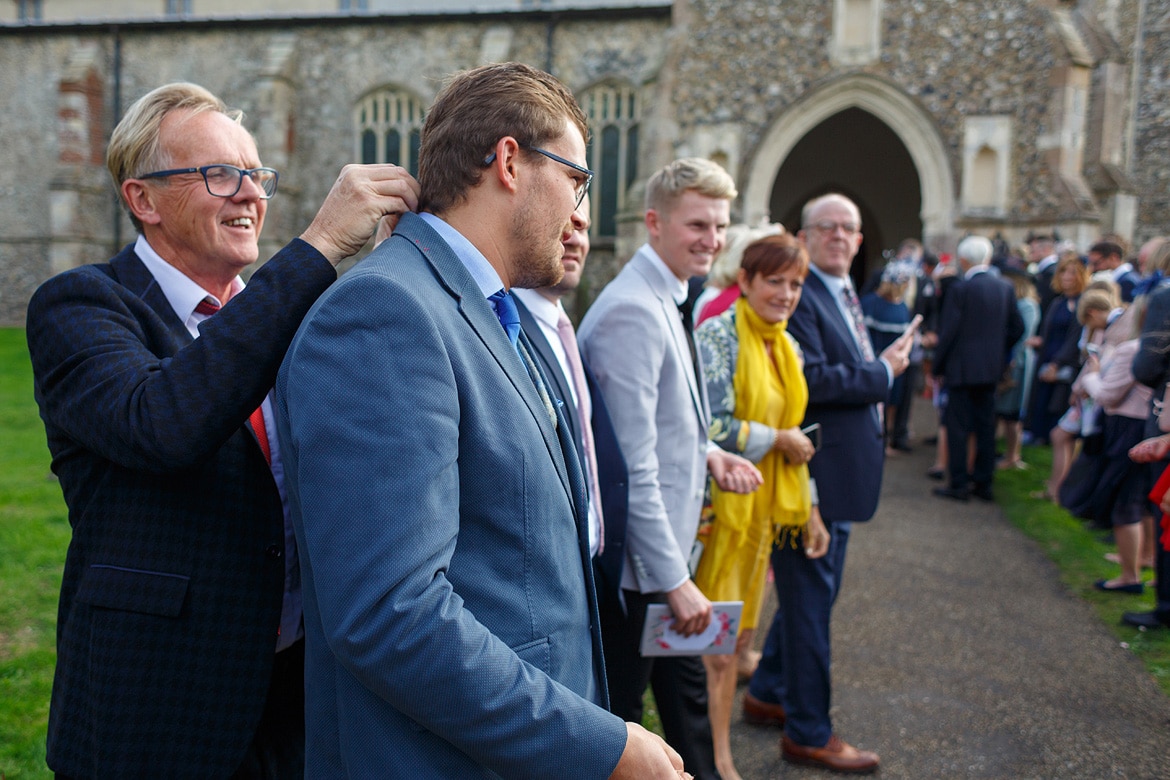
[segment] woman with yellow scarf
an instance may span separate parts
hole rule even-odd
[[[704,322],[695,335],[702,354],[712,418],[710,438],[722,447],[751,459],[765,476],[762,487],[750,494],[725,493],[711,485],[711,515],[701,524],[699,538],[704,548],[693,579],[710,601],[744,601],[736,654],[703,656],[708,676],[709,710],[716,764],[724,780],[740,780],[730,752],[730,721],[739,666],[751,667],[752,643],[763,599],[769,556],[774,544],[801,545],[810,559],[826,554],[830,537],[819,514],[807,464],[815,453],[813,442],[799,429],[809,399],[798,345],[786,331],[787,319],[798,303],[808,267],[807,252],[791,235],[783,234],[763,238],[746,247],[737,278],[743,296],[722,316]]]

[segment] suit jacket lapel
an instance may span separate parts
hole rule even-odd
[[[111,260],[110,264],[120,282],[149,306],[164,323],[168,332],[174,340],[174,352],[194,340],[183,322],[178,318],[161,288],[146,266],[133,250],[133,245],[129,245]]]
[[[557,432],[549,418],[549,412],[536,387],[487,300],[460,260],[442,238],[418,216],[408,213],[402,217],[394,234],[413,243],[429,262],[442,286],[456,299],[459,312],[500,366],[529,409],[540,431],[546,446],[556,466],[566,492],[576,506]]]
[[[820,298],[829,313],[829,318],[836,328],[840,339],[846,344],[858,362],[863,362],[863,357],[859,347],[852,323],[846,320],[832,294],[822,280],[815,273],[809,272],[805,282],[805,294],[811,294]]]
[[[678,306],[657,269],[652,264],[652,260],[640,251],[630,260],[635,270],[641,275],[657,297],[676,358],[683,367],[692,365],[691,355]],[[693,371],[683,371],[696,413],[705,431],[709,423],[705,393]]]
[[[534,357],[538,359],[547,381],[549,391],[563,403],[564,417],[575,443],[579,443],[581,439],[580,427],[569,386],[570,380],[564,375],[557,357],[535,318],[521,300],[517,296],[515,299],[521,323],[522,331],[526,335]]]
[[[129,290],[133,292],[162,319],[173,342],[172,354],[194,340],[184,323],[179,319],[166,296],[149,270],[133,250],[131,245],[110,261],[120,282]],[[249,419],[243,426],[248,432],[259,451],[263,451],[257,434]]]

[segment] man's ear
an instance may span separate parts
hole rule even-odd
[[[131,213],[142,223],[154,225],[161,223],[161,216],[158,212],[155,201],[156,193],[141,180],[137,179],[127,179],[122,183],[121,188],[123,199]]]
[[[517,140],[510,136],[505,136],[498,141],[493,151],[494,156],[489,167],[489,176],[494,176],[505,189],[514,194],[516,190],[519,171],[520,146]]]
[[[649,234],[652,238],[657,239],[661,231],[661,216],[656,209],[650,208],[645,212],[644,219]]]

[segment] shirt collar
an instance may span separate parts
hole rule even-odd
[[[979,274],[989,272],[989,267],[985,264],[978,265],[975,265],[968,269],[964,276],[964,279],[969,280]]]
[[[495,269],[481,252],[465,237],[443,219],[431,213],[423,212],[418,215],[438,233],[449,246],[466,268],[476,283],[485,299],[503,288],[503,283]]]
[[[522,302],[538,323],[555,331],[557,328],[562,307],[559,300],[555,302],[547,298],[538,291],[530,289],[514,288],[511,293]]]
[[[848,276],[844,277],[833,276],[826,273],[810,262],[809,267],[809,271],[817,276],[825,285],[834,298],[839,298],[843,289],[852,289],[852,284]]]
[[[227,304],[208,292],[180,270],[161,257],[148,242],[144,235],[139,234],[134,247],[135,252],[154,278],[174,312],[194,336],[198,335],[197,324],[208,315],[197,315],[194,311],[199,302],[209,298],[221,306]],[[246,286],[238,275],[231,282],[231,296],[237,294]]]
[[[651,261],[651,265],[657,270],[664,281],[675,303],[680,305],[687,300],[689,290],[687,281],[678,279],[650,244],[646,243],[642,249]]]

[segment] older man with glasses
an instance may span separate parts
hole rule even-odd
[[[810,475],[816,480],[822,517],[831,535],[829,550],[823,557],[810,558],[806,550],[778,544],[771,553],[779,605],[764,648],[764,654],[744,697],[744,714],[747,721],[784,727],[780,753],[786,761],[844,772],[873,772],[879,767],[878,755],[852,746],[835,735],[830,715],[831,681],[830,612],[839,592],[852,523],[870,520],[877,507],[885,453],[880,405],[887,400],[894,378],[906,370],[915,322],[878,356],[874,353],[849,271],[862,242],[860,210],[841,194],[828,194],[810,201],[803,209],[800,237],[809,251],[810,267],[800,302],[789,319],[788,330],[802,348],[810,401],[802,425],[820,424],[824,444],[809,463]]]
[[[65,565],[58,624],[58,658],[49,715],[47,763],[58,777],[300,777],[304,768],[304,650],[298,556],[285,514],[284,471],[267,398],[286,348],[306,311],[336,278],[335,264],[361,249],[384,216],[391,221],[417,205],[417,183],[395,166],[346,166],[309,228],[256,271],[246,289],[238,274],[259,258],[258,240],[279,173],[261,166],[254,139],[219,99],[195,84],[170,84],[141,97],[114,129],[107,155],[108,166],[139,236],[108,263],[77,268],[53,277],[36,292],[29,306],[27,335],[34,371],[34,388],[73,530]]]

